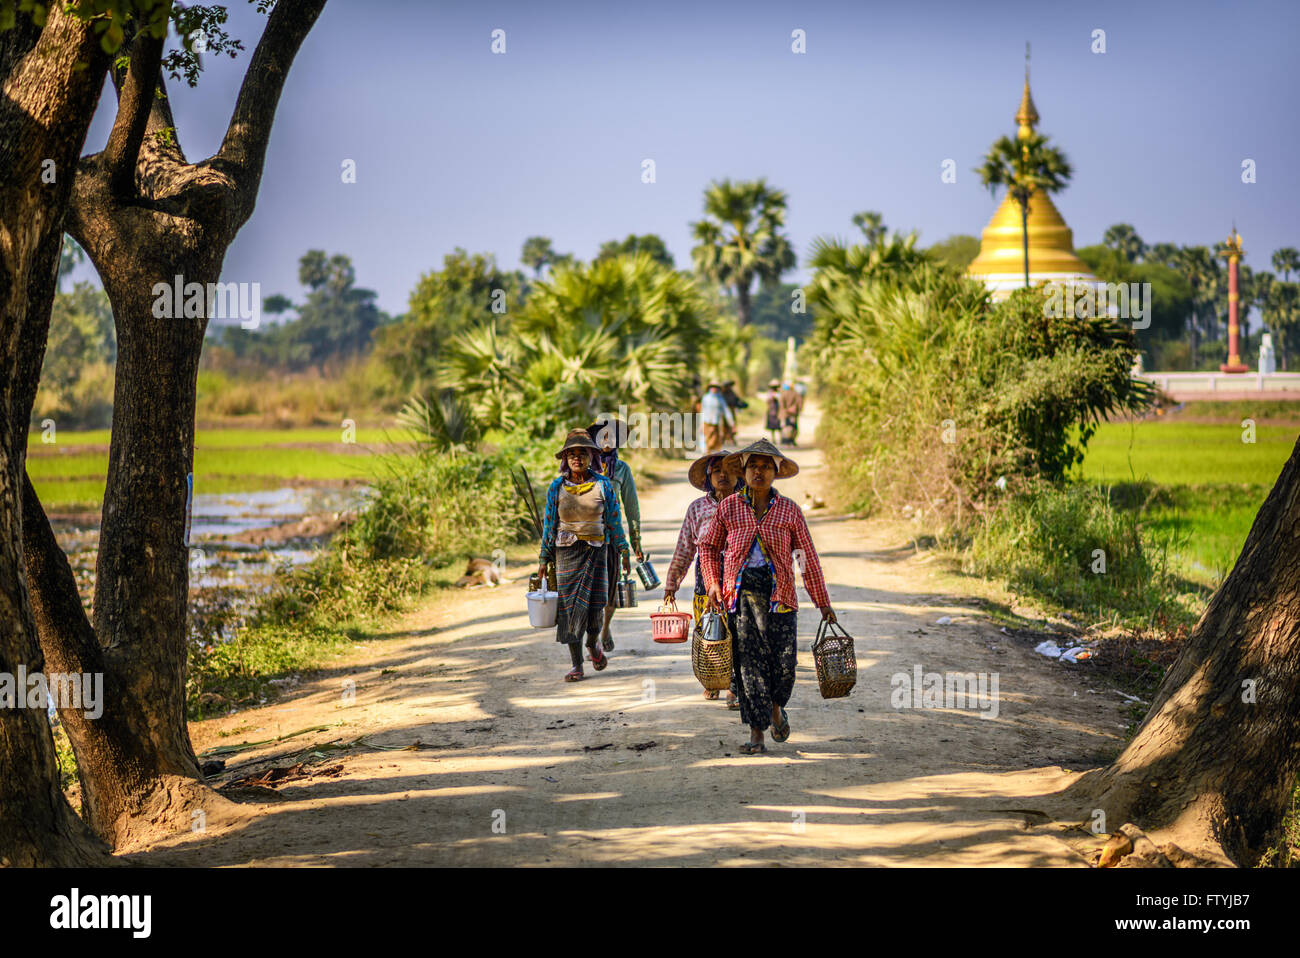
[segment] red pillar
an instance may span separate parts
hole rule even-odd
[[[1224,255],[1228,258],[1229,300],[1229,349],[1228,362],[1219,366],[1223,373],[1244,373],[1250,371],[1248,366],[1242,363],[1239,353],[1239,300],[1238,265],[1243,252],[1241,238],[1234,228],[1224,247]]]

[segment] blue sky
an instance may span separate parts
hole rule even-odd
[[[1064,149],[1076,169],[1072,184],[1056,200],[1079,246],[1095,242],[1112,222],[1131,222],[1146,241],[1213,244],[1237,222],[1251,266],[1260,269],[1277,246],[1300,246],[1300,136],[1296,104],[1300,69],[1289,46],[1300,33],[1300,4],[1290,3],[767,3],[440,3],[412,0],[331,0],[296,60],[280,104],[256,211],[229,251],[223,278],[300,298],[296,260],[310,247],[352,256],[360,285],[377,290],[382,309],[401,313],[414,282],[456,247],[494,253],[502,265],[515,268],[525,236],[550,235],[558,249],[589,259],[602,241],[632,233],[660,233],[680,267],[690,266],[689,222],[700,217],[702,190],[711,179],[765,177],[789,195],[788,229],[801,260],[816,235],[849,235],[854,211],[878,208],[893,229],[919,229],[923,246],[954,233],[979,234],[996,206],[973,172],[993,138],[1014,131],[1027,40],[1032,43],[1032,87],[1043,131]],[[198,89],[169,84],[182,145],[191,161],[211,155],[220,142],[245,67],[265,20],[241,0],[232,0],[230,28],[248,48],[236,61],[210,59]],[[89,134],[87,153],[103,148],[117,103],[109,90]],[[791,31],[806,31],[807,53],[791,53]],[[491,32],[506,30],[506,54],[491,53]],[[1257,183],[1240,182],[1245,157],[1256,162]],[[941,163],[956,162],[957,184],[941,183]],[[641,163],[655,160],[657,183],[641,183]],[[357,183],[341,182],[343,160],[356,161]],[[1095,29],[1106,31],[1106,53],[1090,52]]]

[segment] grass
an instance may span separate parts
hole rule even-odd
[[[1090,441],[1081,472],[1082,478],[1110,483],[1146,480],[1161,485],[1247,484],[1271,488],[1295,445],[1298,431],[1294,426],[1256,426],[1254,443],[1243,442],[1243,429],[1238,425],[1197,424],[1174,422],[1147,421],[1130,423],[1104,423]]]
[[[1294,416],[1300,404],[1190,403],[1183,409],[1186,416],[1217,416],[1229,410],[1229,421],[1225,424],[1154,421],[1103,424],[1090,442],[1079,476],[1088,481],[1112,486],[1115,502],[1126,510],[1140,512],[1144,525],[1159,537],[1178,540],[1170,556],[1174,569],[1188,579],[1212,588],[1218,585],[1236,561],[1254,519],[1296,443],[1297,426],[1256,426],[1253,442],[1243,442],[1243,430],[1236,417],[1254,405],[1256,414],[1283,417],[1289,406]]]

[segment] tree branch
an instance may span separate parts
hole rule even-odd
[[[273,11],[248,67],[222,146],[213,159],[213,165],[230,165],[241,199],[240,222],[244,221],[251,213],[257,193],[275,112],[288,72],[301,45],[325,5],[326,0],[280,0]]]
[[[140,30],[134,41],[128,69],[119,91],[119,107],[104,155],[110,179],[110,187],[115,196],[126,198],[134,192],[136,167],[141,147],[156,98],[155,91],[161,81],[160,68],[164,39],[153,35],[147,30]]]

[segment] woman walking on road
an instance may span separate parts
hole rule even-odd
[[[619,457],[618,449],[625,444],[628,434],[628,425],[618,418],[604,418],[588,427],[587,433],[600,449],[592,461],[592,469],[610,480],[614,485],[621,511],[627,522],[627,537],[630,541],[632,550],[638,562],[644,561],[640,535],[641,518],[635,481],[629,464]],[[614,647],[610,626],[615,609],[612,601],[605,608],[601,640],[604,651],[612,651]],[[610,581],[615,582],[617,578],[617,557],[611,549],[607,557]]]
[[[776,478],[789,478],[798,473],[797,465],[766,440],[760,440],[726,459],[725,466],[742,469],[746,489],[719,504],[714,520],[699,539],[701,563],[712,608],[727,610],[733,638],[733,685],[739,698],[742,723],[750,725],[750,740],[739,749],[744,754],[765,754],[764,733],[770,727],[773,740],[784,743],[791,733],[786,709],[795,684],[797,603],[792,562],[797,551],[806,590],[828,623],[835,620],[817,554],[801,510],[792,500],[778,493],[772,484]]]
[[[722,466],[723,461],[732,454],[724,448],[718,452],[700,457],[689,467],[688,478],[692,486],[707,493],[689,504],[677,541],[675,551],[666,575],[664,597],[665,601],[674,600],[684,574],[691,563],[695,563],[695,579],[693,608],[695,627],[699,629],[702,615],[707,606],[708,600],[697,552],[699,538],[713,519],[720,503],[743,485],[737,473]],[[727,704],[729,708],[737,708],[734,690],[728,693]],[[717,699],[717,691],[705,690],[705,699]]]
[[[615,487],[610,480],[590,469],[592,457],[600,451],[585,429],[571,430],[556,458],[561,460],[561,474],[554,479],[547,492],[538,573],[544,578],[549,563],[556,565],[559,596],[556,640],[569,645],[572,667],[565,681],[580,681],[584,676],[580,643],[584,633],[594,670],[603,671],[609,661],[598,645],[605,607],[610,604],[612,583],[607,556],[612,551],[621,556],[625,573],[631,569]]]
[[[774,379],[769,382],[769,392],[765,394],[766,406],[766,415],[765,428],[769,432],[771,441],[774,445],[779,441],[782,424],[781,396],[780,391],[781,384],[779,380]]]

